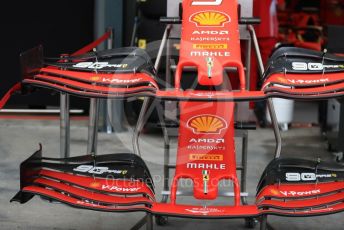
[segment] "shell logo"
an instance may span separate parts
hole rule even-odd
[[[288,83],[288,82],[285,78],[281,77],[277,77],[277,80],[282,83]]]
[[[271,194],[272,194],[276,196],[280,195],[280,192],[279,191],[275,189],[272,189],[270,190]]]
[[[226,23],[230,22],[230,17],[226,14],[222,12],[214,11],[205,11],[201,12],[198,12],[192,15],[191,14],[190,21],[191,22],[195,23],[197,27],[223,27],[225,24]]]
[[[100,79],[100,77],[98,76],[93,76],[93,78],[92,76],[90,80],[93,81],[99,81]]]
[[[88,185],[92,188],[99,188],[101,185],[101,183],[95,181],[89,184],[91,185]]]
[[[220,134],[220,132],[228,127],[226,121],[222,118],[217,116],[211,115],[201,115],[192,118],[187,122],[187,126],[191,129],[192,129],[195,134]]]

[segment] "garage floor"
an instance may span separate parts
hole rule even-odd
[[[59,204],[50,204],[36,197],[30,202],[24,205],[8,202],[19,189],[19,164],[38,149],[38,143],[42,143],[45,156],[54,157],[59,157],[59,121],[34,121],[30,120],[24,121],[0,120],[0,217],[1,229],[109,229],[113,230],[120,229],[130,229],[144,214],[118,214],[95,212],[70,208]],[[335,157],[326,151],[326,143],[320,136],[319,128],[295,128],[283,133],[284,146],[283,151],[284,156],[319,158],[331,160]],[[255,187],[262,172],[273,156],[274,148],[274,139],[272,129],[261,129],[249,132],[249,156],[248,187],[250,194],[250,201],[254,201]],[[286,230],[308,229],[317,230],[323,229],[339,230],[344,229],[344,213],[334,215],[312,218],[291,218],[269,217],[270,223],[275,229]],[[158,227],[154,229],[196,229],[200,230],[207,229],[245,229],[243,220],[226,220],[210,221],[170,218],[168,227]],[[151,170],[152,175],[158,176],[162,174],[162,140],[158,134],[149,134],[142,137],[140,142],[143,156]],[[120,152],[131,152],[131,135],[129,132],[115,135],[99,134],[99,153],[104,154]],[[85,121],[73,121],[71,130],[72,156],[85,154],[86,148],[87,126]],[[157,182],[157,195],[161,190],[161,183]],[[237,149],[240,153],[240,141],[239,138]],[[176,140],[173,140],[173,145],[176,146]],[[171,152],[175,153],[176,149],[174,147]]]

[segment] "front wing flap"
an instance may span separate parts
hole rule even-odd
[[[289,216],[308,216],[329,214],[344,211],[344,169],[343,165],[335,163],[323,163],[316,161],[297,159],[274,159],[268,166],[264,172],[258,186],[258,191],[256,199],[257,207],[264,213]]]
[[[43,158],[41,149],[21,164],[20,172],[21,176],[21,191],[10,201],[16,201],[21,203],[25,203],[31,199],[35,194],[51,200],[56,200],[74,206],[96,209],[103,210],[117,210],[145,208],[151,206],[154,201],[154,185],[150,174],[146,165],[141,158],[133,154],[118,154],[95,156],[86,156],[63,159]]]

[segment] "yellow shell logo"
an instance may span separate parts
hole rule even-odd
[[[277,80],[282,83],[287,83],[288,82],[285,78],[281,77],[277,77]]]
[[[213,11],[203,11],[205,12],[200,12],[196,13],[190,17],[190,21],[195,23],[198,27],[223,27],[225,23],[230,22],[230,17],[226,14],[221,12]]]
[[[276,196],[280,195],[280,192],[279,191],[275,189],[272,189],[270,190],[271,194],[272,194]]]
[[[93,81],[99,81],[100,79],[100,77],[98,76],[92,76],[90,80]]]
[[[225,120],[222,118],[212,115],[201,115],[191,118],[188,122],[188,127],[192,129],[194,133],[199,134],[220,134],[221,130],[227,128],[227,124]]]
[[[101,186],[101,183],[95,181],[89,184],[91,185],[88,185],[92,188],[97,188]]]

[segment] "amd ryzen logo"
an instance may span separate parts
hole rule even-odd
[[[193,1],[192,4],[194,6],[214,6],[221,5],[221,4],[223,0],[215,0],[211,1]]]
[[[196,35],[228,35],[229,33],[229,31],[225,30],[218,31],[212,30],[199,30],[201,31],[196,30],[191,34]]]
[[[201,138],[195,139],[197,138],[193,138],[188,142],[193,143],[201,143],[212,144],[212,143],[216,144],[225,143],[225,140],[223,139],[209,139]]]

